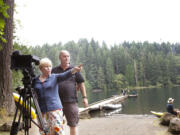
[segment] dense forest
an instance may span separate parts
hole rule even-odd
[[[129,87],[136,87],[134,86],[147,87],[151,86],[166,87],[172,85],[180,85],[180,44],[163,43],[135,42],[124,42],[120,44],[116,44],[112,46],[108,46],[104,41],[101,45],[93,39],[90,42],[86,39],[80,39],[77,43],[73,41],[68,42],[65,44],[60,43],[51,45],[49,44],[45,44],[42,46],[37,46],[31,47],[21,46],[16,43],[14,46],[15,49],[21,50],[21,53],[28,54],[28,53],[39,57],[40,58],[47,57],[51,59],[53,63],[53,67],[59,65],[59,54],[60,50],[65,49],[69,51],[71,55],[71,64],[76,65],[83,64],[83,69],[82,73],[86,81],[86,87],[91,90],[92,89],[104,89],[108,90],[115,89],[121,89]],[[20,73],[14,73],[15,78],[22,76]],[[18,79],[14,80],[15,83],[16,81],[16,85],[19,84]],[[36,74],[39,74],[38,68],[36,68]]]

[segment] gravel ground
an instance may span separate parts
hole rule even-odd
[[[114,115],[116,116],[112,116],[100,118],[82,119],[81,120],[80,119],[78,131],[79,129],[79,135],[171,135],[167,130],[169,129],[165,126],[161,126],[159,123],[159,118],[156,117],[151,115]]]
[[[167,131],[168,129],[168,127],[160,125],[159,122],[159,118],[156,117],[152,115],[127,115],[119,114],[113,116],[103,117],[87,119],[80,119],[79,123],[78,130],[79,135],[172,135]],[[36,127],[32,127],[30,131],[30,135],[39,135],[38,129]],[[69,135],[69,129],[66,124],[65,127],[65,131],[66,135]]]

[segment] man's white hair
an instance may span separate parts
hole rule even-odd
[[[62,53],[66,53],[69,54],[70,57],[70,55],[69,51],[65,50],[61,50],[59,54],[59,58],[60,57]]]

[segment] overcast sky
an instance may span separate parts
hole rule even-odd
[[[101,44],[104,40],[108,45],[112,45],[115,43],[120,43],[124,41],[142,41],[157,42],[168,41],[172,43],[176,42],[180,42],[180,1],[178,0],[14,0],[17,4],[17,12],[18,12],[15,16],[15,18],[20,20],[22,27],[18,26],[17,33],[18,36],[23,43],[31,45],[41,45],[45,43],[51,44],[60,42],[65,43],[72,40],[76,42],[81,38],[87,38],[89,41],[92,37]]]

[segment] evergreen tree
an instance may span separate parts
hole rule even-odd
[[[113,88],[114,72],[114,71],[111,59],[109,58],[111,57],[108,57],[106,63],[106,80],[107,88]]]
[[[123,76],[125,75],[119,74],[118,74],[114,76],[113,85],[114,83],[114,88],[118,89],[119,90],[123,88],[126,88],[128,85],[128,83],[125,77]]]
[[[134,68],[132,64],[128,64],[126,67],[125,75],[126,79],[127,80],[129,85],[131,86],[135,86],[136,84],[134,74]]]
[[[99,67],[97,74],[97,88],[104,89],[105,85],[106,87],[105,82],[105,78],[104,73],[102,67]]]

